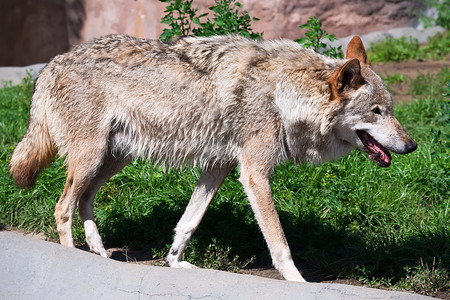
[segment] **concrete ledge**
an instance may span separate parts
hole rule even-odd
[[[419,30],[412,27],[407,27],[395,28],[385,31],[379,31],[373,32],[360,36],[366,50],[370,49],[370,44],[384,42],[388,38],[393,38],[408,37],[410,36],[417,39],[419,43],[426,43],[429,37],[435,36],[438,33],[442,33],[445,31],[442,27],[436,26],[425,29]],[[355,36],[353,35],[339,38],[337,41],[331,42],[327,42],[331,46],[335,47],[342,46],[342,51],[345,53],[346,48],[351,39]]]
[[[20,67],[0,67],[0,87],[3,87],[4,84],[11,82],[12,85],[16,85],[21,83],[23,78],[27,76],[27,71],[30,71],[32,77],[35,79],[46,64],[35,64],[30,66]]]
[[[407,293],[328,283],[297,283],[204,269],[177,269],[125,263],[103,258],[77,249],[68,248],[61,245],[7,232],[0,232],[0,298],[5,299],[207,299],[334,299],[409,299],[434,299],[428,297]]]

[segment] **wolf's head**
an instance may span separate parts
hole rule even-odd
[[[339,138],[366,152],[371,160],[382,167],[388,167],[392,161],[389,151],[400,154],[412,152],[417,148],[417,144],[409,135],[394,116],[392,106],[392,98],[378,75],[373,71],[360,38],[355,36],[348,45],[346,52],[346,63],[333,73],[329,81],[331,92],[331,101],[343,101],[341,110],[336,117],[336,133]]]

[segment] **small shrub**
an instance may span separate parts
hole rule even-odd
[[[220,244],[217,239],[213,238],[211,243],[205,248],[199,251],[195,248],[199,248],[195,240],[196,239],[192,240],[185,254],[187,260],[194,263],[194,264],[203,268],[220,270],[232,272],[238,272],[242,270],[250,264],[256,260],[254,256],[250,258],[243,261],[236,255],[231,254],[231,247],[226,247]]]
[[[209,8],[214,14],[212,20],[208,18],[204,23],[200,19],[208,16],[208,12],[198,16],[197,15],[198,8],[192,8],[192,4],[193,0],[159,0],[162,2],[169,3],[165,11],[166,15],[161,20],[162,23],[169,25],[170,28],[165,28],[159,38],[164,41],[170,41],[176,36],[186,36],[190,35],[201,36],[207,36],[231,34],[239,34],[252,39],[263,39],[263,33],[254,32],[251,26],[251,21],[258,21],[258,18],[251,17],[247,11],[239,12],[244,7],[240,3],[233,0],[215,0],[215,5]],[[336,48],[327,45],[323,40],[336,41],[335,34],[329,34],[321,28],[321,22],[319,18],[315,17],[311,17],[306,24],[300,25],[299,27],[307,30],[304,37],[295,40],[307,48],[311,48],[315,51],[331,57],[340,58],[344,57],[340,46]]]
[[[375,44],[371,43],[369,54],[369,60],[372,62],[387,62],[392,61],[396,62],[401,61],[406,61],[419,58],[419,44],[417,39],[411,37],[407,38],[406,37],[402,37],[398,39],[394,38],[388,38],[383,42]]]
[[[402,280],[396,285],[400,288],[413,291],[432,296],[436,295],[437,291],[450,291],[450,277],[448,271],[442,267],[440,262],[436,263],[435,257],[432,262],[431,267],[420,258],[419,262],[416,267],[405,267],[406,275],[405,279]]]
[[[169,3],[165,11],[166,15],[161,18],[161,23],[169,25],[171,29],[164,29],[162,34],[160,35],[160,39],[167,41],[169,41],[175,36],[185,36],[191,34],[193,29],[194,21],[198,19],[195,15],[199,8],[192,8],[192,4],[193,0],[159,0],[162,2]],[[201,15],[200,17],[205,16]]]
[[[437,59],[445,59],[446,55],[450,53],[450,38],[447,32],[443,34],[438,33],[437,35],[428,39],[428,44],[420,46],[418,40],[412,37],[388,38],[383,42],[379,43],[371,43],[370,49],[368,53],[369,60],[373,62],[380,62],[384,63],[389,62],[394,62],[414,60]]]
[[[320,19],[316,17],[310,17],[308,21],[304,24],[298,27],[302,29],[307,29],[305,36],[296,40],[295,41],[307,48],[312,48],[316,52],[321,53],[328,56],[338,58],[343,58],[344,56],[341,50],[342,47],[340,46],[336,48],[334,47],[330,47],[322,40],[327,38],[330,42],[337,40],[334,34],[329,34],[321,28],[322,25]]]
[[[207,36],[231,34],[240,34],[246,37],[254,39],[262,39],[263,34],[254,32],[251,27],[251,21],[256,21],[260,19],[254,17],[252,18],[247,11],[241,12],[242,4],[233,0],[215,0],[215,5],[209,8],[214,14],[212,20],[208,19],[202,23],[200,19],[206,17],[210,13],[206,13],[196,16],[198,8],[192,8],[192,4],[193,0],[159,0],[162,2],[169,3],[165,11],[166,15],[161,20],[162,23],[169,25],[170,29],[164,29],[160,37],[161,40],[168,41],[172,40],[176,36],[186,36],[190,35],[201,36]]]
[[[450,37],[447,31],[444,33],[437,33],[437,35],[428,39],[428,44],[420,47],[419,52],[421,59],[445,59],[446,55],[450,53]]]
[[[250,16],[247,11],[240,12],[239,10],[243,7],[240,3],[233,0],[216,0],[216,5],[209,9],[214,12],[213,22],[208,19],[206,23],[197,23],[201,27],[194,30],[195,35],[202,36],[223,35],[232,33],[239,34],[252,39],[262,39],[263,34],[254,32],[251,27],[251,21],[257,21],[260,19]]]

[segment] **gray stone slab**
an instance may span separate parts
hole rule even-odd
[[[409,36],[410,37],[417,39],[419,43],[426,43],[428,38],[427,34],[424,32],[411,27],[404,27],[400,28],[394,28],[386,32],[391,35],[392,38],[397,38],[406,37],[408,41]]]
[[[235,274],[220,271],[201,269],[176,269],[120,262],[100,257],[90,253],[16,234],[0,231],[0,299],[166,299],[204,299],[208,300],[219,299],[331,299],[335,300],[370,299],[403,299],[414,300],[431,298],[415,294],[330,283],[300,283],[269,279],[249,275]]]
[[[426,43],[429,37],[435,36],[438,33],[444,32],[444,28],[437,26],[425,29],[419,30],[412,27],[407,27],[395,28],[385,31],[379,31],[373,32],[360,36],[366,49],[370,49],[371,43],[379,43],[385,41],[386,38],[391,38],[412,37],[418,39],[419,43]],[[344,37],[339,38],[338,41],[330,42],[329,44],[334,47],[342,46],[342,50],[345,54],[346,47],[354,35],[350,36]]]
[[[6,84],[11,83],[12,85],[16,85],[21,83],[23,78],[27,76],[27,71],[29,71],[34,79],[37,77],[39,73],[46,64],[35,64],[30,66],[20,67],[0,67],[0,88]]]

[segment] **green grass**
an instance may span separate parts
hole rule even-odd
[[[373,63],[382,62],[380,63],[414,60],[436,59],[443,60],[450,52],[450,37],[447,31],[443,34],[439,34],[429,39],[426,45],[420,45],[417,39],[411,37],[391,38],[386,38],[385,42],[377,43],[371,43],[370,49],[368,53],[369,60]]]
[[[334,278],[350,278],[372,286],[395,287],[432,295],[438,292],[450,292],[448,276],[450,265],[450,103],[436,92],[433,97],[418,95],[422,99],[395,107],[396,116],[419,144],[417,151],[407,155],[394,155],[391,168],[383,169],[370,162],[364,153],[356,151],[338,161],[315,167],[308,164],[296,166],[288,163],[276,167],[272,180],[274,199],[296,263],[316,271],[308,277]],[[140,161],[134,161],[101,188],[95,202],[95,216],[104,241],[108,246],[145,246],[151,248],[156,259],[164,256],[170,246],[174,228],[188,202],[200,170],[163,170]],[[51,239],[58,239],[53,215],[54,207],[63,189],[65,174],[61,161],[57,161],[42,173],[33,189],[20,191],[8,176],[8,162],[14,146],[26,130],[32,86],[28,80],[21,85],[0,88],[0,226],[10,226],[43,233]],[[187,250],[186,259],[200,266],[235,271],[249,262],[268,262],[269,254],[238,179],[239,171],[234,169],[219,191]],[[83,243],[84,235],[81,221],[75,217],[74,233],[76,242]],[[442,80],[425,76],[423,80]]]
[[[450,69],[446,67],[443,67],[440,73],[436,74],[420,74],[415,78],[411,80],[410,84],[410,88],[407,94],[414,95],[417,97],[429,97],[433,98],[442,95],[443,83],[450,80]]]

